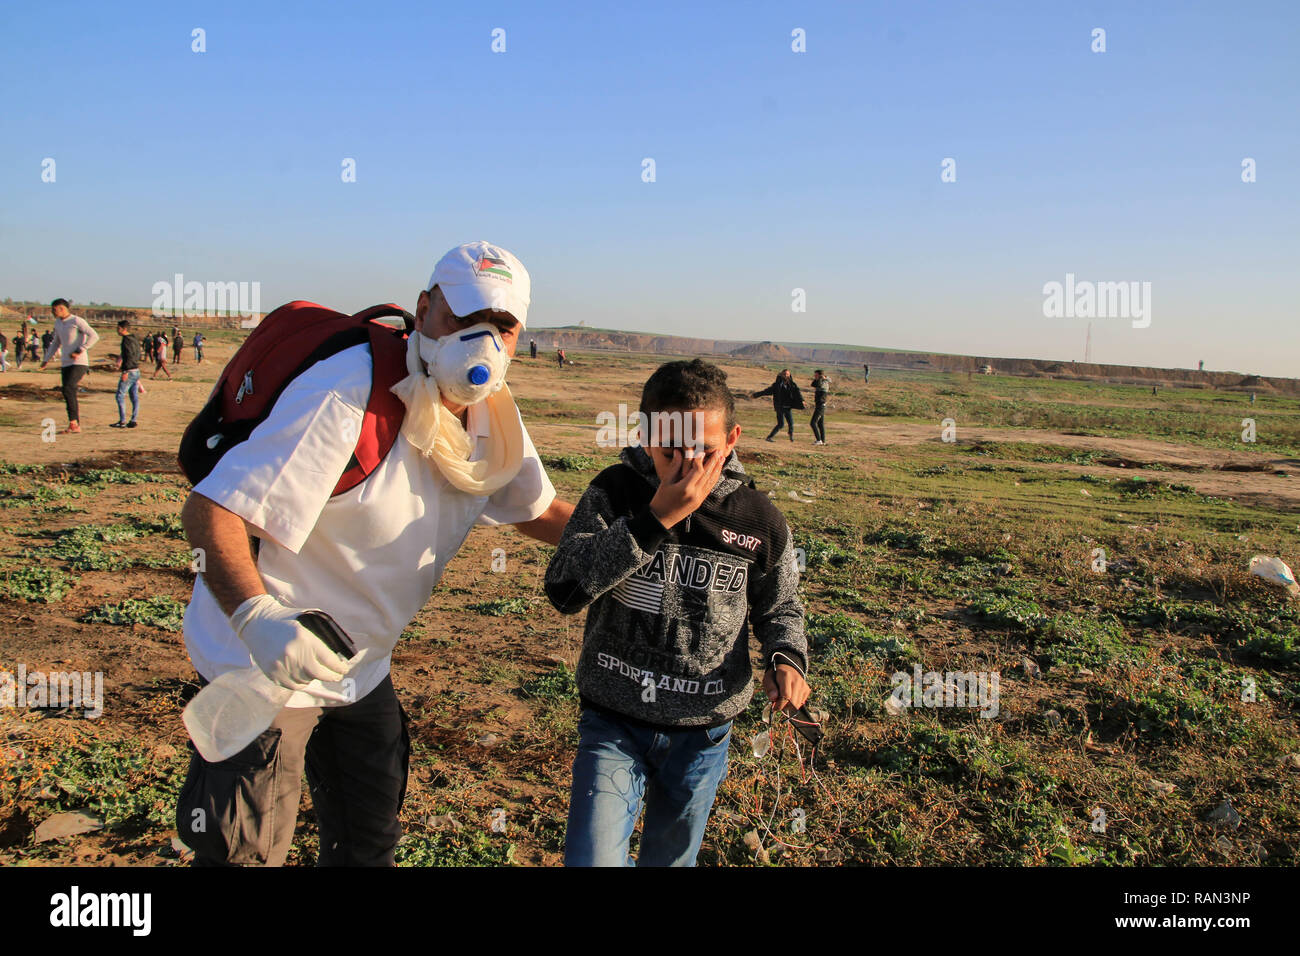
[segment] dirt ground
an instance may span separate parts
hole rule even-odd
[[[437,758],[412,763],[412,800],[457,787],[465,805],[485,815],[495,802],[509,807],[513,819],[530,815],[562,820],[571,755],[562,745],[520,750],[508,745],[539,717],[535,705],[516,691],[520,677],[550,671],[558,660],[574,665],[581,640],[581,619],[562,618],[547,605],[539,587],[546,562],[541,547],[510,529],[474,529],[433,598],[394,655],[394,679],[423,750]],[[186,747],[178,706],[196,689],[180,633],[82,623],[77,619],[92,608],[129,598],[165,595],[187,602],[194,578],[187,568],[83,572],[70,595],[51,606],[8,601],[0,612],[4,662],[71,671],[102,671],[112,676],[100,737],[144,740],[160,759],[182,759]],[[85,381],[80,434],[68,435],[56,369],[40,373],[30,366],[0,376],[0,413],[6,462],[44,465],[73,474],[92,468],[176,475],[175,452],[184,426],[203,403],[232,348],[213,344],[202,367],[188,361],[173,369],[174,381],[147,379],[139,429],[113,429],[115,372],[100,366]],[[1104,438],[1020,429],[962,428],[962,441],[1030,442],[1113,452],[1113,464],[1050,466],[1071,471],[1121,475],[1144,464],[1161,463],[1202,494],[1256,503],[1284,512],[1300,512],[1300,461],[1144,440]],[[811,447],[803,413],[797,413],[799,442],[761,442],[771,416],[768,398],[742,402],[744,456],[775,464],[806,461],[812,456],[852,456],[866,463],[907,446],[938,442],[938,427],[880,419],[838,420],[832,403],[828,424],[832,445]],[[645,371],[638,367],[603,367],[600,356],[585,356],[579,367],[559,371],[551,361],[516,359],[509,376],[516,398],[539,402],[573,401],[578,382],[581,403],[591,409],[635,408]],[[6,510],[4,550],[12,554],[19,545],[13,534],[178,512],[180,502],[142,500],[156,485],[121,483],[74,503],[86,510],[43,519]],[[92,835],[70,845],[59,862],[104,865],[164,863],[167,848]],[[611,455],[593,444],[593,417],[570,421],[525,421],[541,454]],[[465,602],[526,596],[532,609],[527,616],[488,617],[464,609]],[[773,373],[750,365],[724,365],[736,390],[765,388]],[[64,734],[71,744],[85,733],[83,720],[55,715],[42,721],[44,733]],[[561,859],[555,841],[538,840],[519,861],[552,865]],[[25,838],[32,822],[11,818],[0,833],[0,851]],[[511,574],[486,574],[494,548],[506,549]],[[552,473],[563,494],[575,499],[583,484]],[[43,422],[52,418],[59,430],[54,442],[42,441]],[[32,732],[1,713],[5,729]],[[158,555],[185,542],[151,543]]]

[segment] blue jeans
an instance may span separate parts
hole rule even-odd
[[[579,723],[579,747],[574,763],[565,852],[565,866],[694,866],[718,787],[726,775],[731,723],[709,729],[689,728],[673,731],[655,731],[584,708]],[[629,856],[629,843],[644,802],[645,815],[639,856],[635,863]]]
[[[119,421],[126,421],[124,399],[129,392],[132,408],[131,421],[136,421],[139,403],[139,384],[140,372],[138,368],[130,370],[126,373],[126,379],[119,379],[116,395],[116,400],[119,413]]]

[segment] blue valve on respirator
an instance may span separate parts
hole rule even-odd
[[[482,364],[477,364],[468,370],[467,378],[470,383],[476,386],[480,386],[485,384],[491,379],[491,370]]]

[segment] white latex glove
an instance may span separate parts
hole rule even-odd
[[[295,619],[301,611],[286,607],[269,594],[261,594],[250,598],[241,604],[230,618],[231,626],[250,650],[255,662],[271,681],[295,691],[305,690],[310,681],[336,682],[342,679],[350,667],[349,662],[334,652]]]

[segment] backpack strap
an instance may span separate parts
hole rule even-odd
[[[356,487],[374,471],[390,451],[399,433],[405,412],[405,405],[390,389],[406,375],[406,335],[372,320],[368,324],[373,366],[371,391],[356,448],[347,468],[331,493],[337,495]],[[374,318],[395,313],[384,310],[395,307],[378,306],[358,315]],[[404,315],[409,325],[410,316],[398,309],[396,314]]]
[[[371,321],[379,318],[399,316],[403,318],[406,334],[414,332],[415,324],[414,316],[394,304],[382,304],[373,306],[355,314],[353,318],[366,321]]]

